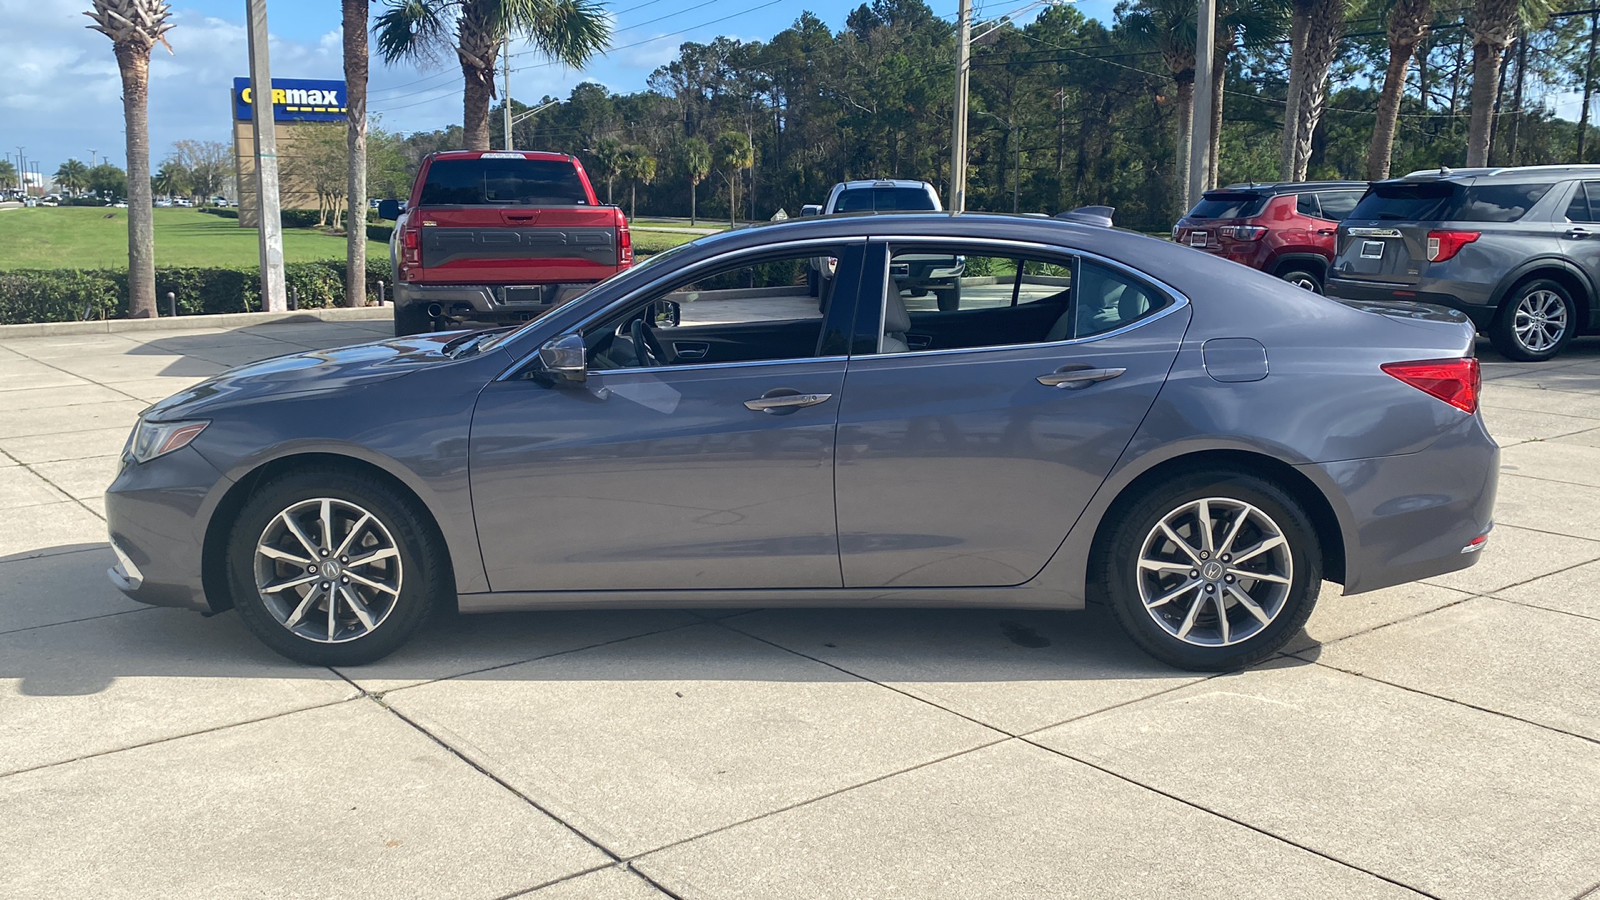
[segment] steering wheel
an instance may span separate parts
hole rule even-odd
[[[644,315],[630,323],[630,337],[633,344],[637,362],[640,367],[652,367],[667,364],[667,356],[664,348],[657,339],[651,328],[646,324]]]

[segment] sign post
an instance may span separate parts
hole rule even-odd
[[[252,117],[257,188],[259,246],[260,250],[261,304],[264,311],[282,312],[287,310],[278,181],[275,122],[271,115]],[[251,83],[257,95],[273,93],[268,50],[268,34],[265,0],[246,0],[248,27],[247,33]]]

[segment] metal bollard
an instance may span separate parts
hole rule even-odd
[[[297,285],[290,288],[289,304],[288,308],[292,311],[297,311],[299,307],[298,290]]]
[[[169,309],[169,316],[173,317],[177,317],[175,293],[173,292],[168,292],[166,296],[168,301]]]
[[[378,297],[378,305],[381,307],[385,302],[385,283],[381,280],[377,280],[376,282]]]

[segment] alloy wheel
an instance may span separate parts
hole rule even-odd
[[[364,637],[382,624],[395,608],[402,586],[402,565],[398,546],[386,526],[369,511],[350,501],[324,497],[298,501],[272,518],[256,543],[254,566],[256,586],[265,607],[277,622],[300,638],[320,643],[342,643]]]
[[[1136,582],[1145,611],[1169,635],[1188,644],[1209,647],[1229,646],[1249,640],[1271,624],[1283,609],[1294,578],[1291,549],[1281,528],[1262,509],[1234,498],[1210,497],[1188,502],[1166,514],[1147,535],[1137,561]]]
[[[1295,273],[1285,279],[1289,284],[1314,293],[1319,292],[1320,287],[1313,277],[1304,273]]]
[[[1568,326],[1568,312],[1565,300],[1553,291],[1542,289],[1529,292],[1520,299],[1514,311],[1513,330],[1517,340],[1526,350],[1535,353],[1544,353],[1557,346],[1564,336]]]

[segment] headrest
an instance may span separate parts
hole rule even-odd
[[[886,297],[883,331],[886,334],[903,334],[911,329],[911,321],[909,313],[900,292],[891,284]]]

